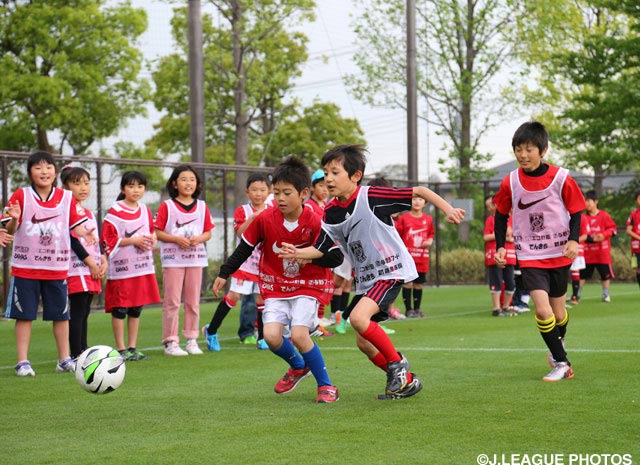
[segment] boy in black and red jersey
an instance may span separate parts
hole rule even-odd
[[[310,177],[308,169],[302,162],[290,157],[277,166],[272,175],[274,197],[277,207],[266,209],[252,221],[243,233],[241,241],[234,252],[222,266],[213,286],[213,293],[217,296],[231,274],[237,270],[259,244],[263,247],[259,264],[260,292],[266,304],[263,313],[264,337],[271,351],[291,365],[287,372],[274,388],[276,393],[283,394],[292,391],[302,379],[313,373],[318,386],[317,403],[328,403],[337,401],[339,397],[337,388],[332,385],[320,350],[310,337],[309,331],[317,326],[318,303],[328,303],[333,290],[332,280],[324,268],[334,267],[342,263],[343,255],[336,246],[326,257],[311,262],[279,257],[283,241],[305,247],[314,243],[321,230],[321,219],[312,209],[303,206],[309,191]],[[283,337],[287,325],[291,325],[291,340]]]
[[[505,245],[509,212],[513,207],[513,237],[525,287],[529,290],[534,303],[536,324],[550,352],[548,360],[553,369],[542,381],[557,381],[575,376],[566,354],[563,343],[567,328],[568,316],[565,306],[565,299],[571,263],[577,255],[581,212],[586,206],[580,189],[567,170],[541,162],[548,150],[548,134],[545,127],[539,122],[528,122],[520,126],[513,135],[512,144],[519,167],[504,178],[494,199],[497,209],[495,217],[496,252],[495,261],[498,266],[505,266],[507,262]]]
[[[336,242],[353,265],[355,277],[356,295],[342,317],[350,319],[351,324],[357,333],[357,345],[372,363],[387,372],[387,382],[384,394],[380,395],[380,399],[405,398],[416,394],[423,388],[420,380],[410,371],[407,359],[399,353],[378,322],[388,318],[385,311],[398,295],[403,284],[415,280],[418,276],[414,262],[393,224],[392,214],[411,209],[413,197],[418,195],[447,213],[447,221],[458,224],[464,216],[464,210],[454,208],[438,195],[425,187],[399,188],[376,186],[360,186],[366,165],[364,146],[358,145],[342,145],[329,150],[321,160],[329,193],[335,197],[325,206],[325,217],[321,235],[312,247],[299,248],[293,243],[283,244],[281,258],[318,259],[329,253]]]

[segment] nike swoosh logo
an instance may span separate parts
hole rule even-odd
[[[549,194],[548,196],[538,199],[532,202],[527,203],[523,203],[521,199],[518,202],[518,207],[520,210],[524,210],[529,208],[534,205],[550,197],[550,195]]]
[[[177,229],[178,229],[196,220],[195,219],[195,218],[191,220],[183,223],[181,223],[176,220],[175,225]]]
[[[415,229],[410,228],[408,231],[409,236],[410,235],[413,235],[418,233],[423,232],[427,230],[427,228]]]
[[[133,236],[136,232],[140,230],[143,226],[141,225],[133,231],[130,232],[125,230],[125,234],[124,232],[125,238],[129,238]]]
[[[44,222],[57,217],[61,215],[59,214],[54,216],[43,218],[36,218],[36,216],[35,214],[32,216],[31,223],[35,224]]]

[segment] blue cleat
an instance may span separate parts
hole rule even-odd
[[[269,346],[268,345],[264,339],[261,339],[256,342],[256,348],[259,350],[269,350]]]
[[[212,335],[207,332],[209,326],[208,324],[201,328],[206,341],[207,349],[210,351],[220,351],[221,349],[218,339],[217,333]]]

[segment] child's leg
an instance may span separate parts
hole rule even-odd
[[[537,326],[545,343],[552,354],[556,362],[567,362],[567,355],[561,341],[561,334],[557,325],[557,321],[551,305],[551,301],[547,292],[543,290],[538,289],[530,291],[531,298],[533,299],[536,313],[535,318]],[[564,297],[554,299],[554,304],[556,299],[564,299]],[[564,307],[564,302],[561,303]]]
[[[422,295],[423,291],[422,286],[422,284],[414,282],[412,286],[413,290],[413,309],[419,311],[421,307]]]
[[[124,320],[126,317],[126,309],[122,308],[112,308],[112,328],[114,336],[117,351],[122,351],[126,349],[124,341]]]
[[[207,334],[217,334],[217,332],[222,323],[230,311],[237,303],[240,298],[240,294],[233,291],[229,291],[222,299],[217,308],[207,328]]]
[[[89,347],[88,344],[88,318],[90,314],[91,309],[91,305],[93,298],[93,294],[89,293],[86,293],[84,307],[84,315],[82,323],[81,344],[81,352],[85,350]]]
[[[317,382],[318,387],[325,386],[332,386],[322,354],[318,346],[314,343],[309,335],[309,327],[295,324],[292,328],[292,334],[291,338],[292,342],[298,350],[304,360],[305,364],[309,368]]]
[[[513,294],[514,296],[516,286],[515,282],[515,278],[514,269],[513,265],[508,265],[503,269],[504,293],[504,301],[503,308],[507,308],[511,305]]]
[[[572,298],[571,298],[574,303],[577,303],[579,299],[580,293],[580,271],[578,270],[571,270],[571,276],[572,294]]]
[[[128,349],[135,349],[137,346],[137,339],[139,331],[140,321],[140,311],[131,311],[135,308],[139,308],[140,307],[135,307],[129,309],[127,321],[127,331]]]
[[[381,369],[381,370],[386,372],[387,368],[387,361],[381,353],[368,341],[358,334],[356,334],[356,342],[358,349],[366,355],[373,364]]]
[[[165,344],[172,342],[179,342],[178,329],[179,331],[179,314],[183,287],[186,287],[186,272],[187,268],[181,267],[166,267],[162,269],[163,278],[164,296],[162,310],[162,343]]]
[[[262,298],[259,294],[256,294],[256,310],[257,308],[256,314],[257,328],[258,340],[264,339],[264,332],[263,313],[265,306],[264,300]]]
[[[202,280],[202,268],[198,267],[189,267],[185,269],[185,276],[183,292],[184,292],[184,321],[182,334],[185,339],[197,339],[199,332],[200,295]]]
[[[294,346],[290,340],[283,337],[284,328],[284,324],[276,322],[272,322],[264,324],[264,338],[272,352],[284,360],[292,369],[297,370],[304,369],[306,365],[304,360],[300,354],[296,351]]]
[[[372,344],[377,350],[383,354],[387,362],[393,362],[400,361],[401,357],[397,352],[393,344],[388,336],[376,322],[371,321],[371,317],[380,311],[378,305],[374,300],[366,296],[362,296],[356,305],[350,315],[351,326],[358,332],[360,336]]]
[[[239,318],[238,336],[240,340],[244,340],[246,338],[254,335],[255,325],[257,314],[255,294],[250,294],[242,296],[240,313]]]
[[[16,319],[15,324],[15,334],[17,354],[18,362],[28,360],[28,352],[29,348],[32,329],[32,320],[24,320]]]
[[[82,341],[83,333],[86,329],[84,322],[86,321],[85,296],[86,292],[69,294],[69,308],[70,312],[69,329],[69,343],[71,356],[75,358],[81,354],[82,350]]]
[[[69,356],[69,320],[62,320],[60,321],[53,321],[53,332],[56,342],[59,360],[66,360]]]
[[[413,304],[411,297],[412,286],[410,283],[402,286],[402,299],[405,306],[405,312],[406,316],[411,316],[409,315],[415,307],[412,306]]]

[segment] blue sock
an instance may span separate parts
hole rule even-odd
[[[283,342],[280,348],[276,350],[272,350],[273,353],[280,357],[288,363],[291,367],[293,369],[297,370],[305,368],[305,360],[301,356],[296,350],[293,345],[289,339],[283,338]]]
[[[309,351],[301,354],[308,367],[309,367],[317,382],[318,387],[323,386],[333,386],[329,378],[324,360],[320,350],[314,342],[314,347]]]

